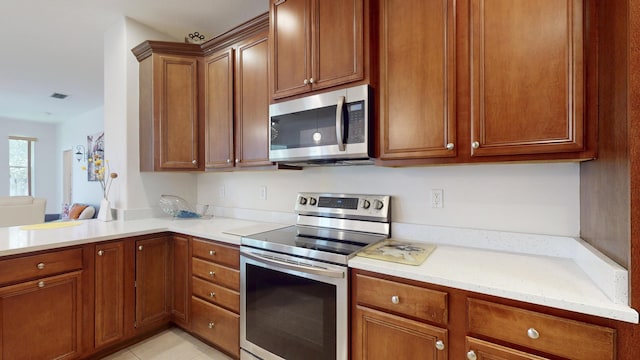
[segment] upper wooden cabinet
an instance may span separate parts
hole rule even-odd
[[[205,168],[225,168],[234,166],[234,155],[233,126],[234,102],[233,95],[234,83],[233,79],[234,57],[235,50],[232,48],[206,57],[204,61],[205,65],[204,83],[205,91]]]
[[[269,102],[268,79],[268,33],[264,32],[249,39],[239,45],[236,52],[235,83],[236,114],[235,131],[236,166],[244,167],[249,166],[263,166],[272,164],[269,160]]]
[[[379,123],[378,165],[409,165],[544,160],[588,160],[596,157],[598,96],[597,89],[597,10],[594,0],[538,1],[486,0],[456,1],[450,0],[420,1],[377,0],[379,11],[378,57],[379,61],[378,113]]]
[[[268,158],[269,118],[268,114],[269,100],[268,75],[268,41],[267,20],[266,15],[263,20],[256,18],[249,30],[239,31],[234,43],[205,57],[205,119],[206,137],[205,156],[207,169],[224,168],[266,166],[272,165]]]
[[[364,75],[364,56],[363,45],[364,41],[363,20],[364,15],[363,0],[271,0],[270,13],[270,80],[273,100],[363,79]]]
[[[455,91],[456,87],[455,66],[455,9],[453,0],[432,1],[416,0],[380,0],[380,65],[381,71],[379,91],[380,97],[380,159],[403,159],[456,156],[456,134]]]
[[[582,151],[584,147],[585,114],[584,13],[582,0],[559,1],[555,0],[525,1],[499,0],[471,0],[471,75],[472,97],[471,126],[472,156],[506,155]]]
[[[132,50],[140,62],[140,171],[155,171],[204,170],[200,147],[202,134],[198,99],[200,95],[198,78],[201,71],[201,51],[199,45],[150,41],[146,41]]]

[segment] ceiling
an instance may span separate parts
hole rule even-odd
[[[0,118],[49,122],[59,123],[103,105],[103,36],[106,30],[117,23],[121,17],[126,16],[181,41],[189,34],[195,32],[205,35],[207,40],[268,10],[268,0],[53,0],[2,0],[0,4],[0,45],[2,52],[0,59]],[[60,100],[49,97],[55,92],[70,95],[66,99]]]

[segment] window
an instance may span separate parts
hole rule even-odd
[[[32,195],[33,191],[33,182],[32,178],[33,170],[33,162],[34,146],[36,139],[32,138],[16,137],[9,137],[9,162],[10,184],[10,196],[27,195]]]

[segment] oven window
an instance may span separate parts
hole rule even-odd
[[[336,286],[264,268],[246,263],[246,334],[247,340],[285,359],[323,360],[336,359]]]

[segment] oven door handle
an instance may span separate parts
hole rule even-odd
[[[291,270],[299,271],[316,275],[325,276],[335,278],[344,278],[345,276],[344,271],[337,271],[324,268],[315,267],[307,266],[300,264],[291,263],[277,260],[259,255],[252,252],[247,251],[243,251],[242,255],[257,261]]]

